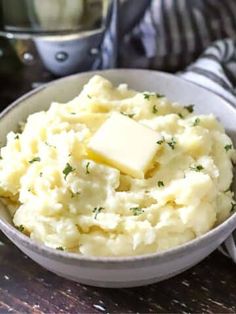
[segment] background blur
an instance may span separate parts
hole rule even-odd
[[[98,52],[104,32],[109,0],[0,0],[0,76],[2,107],[13,100],[10,96],[13,94],[17,96],[34,87],[43,82],[50,81],[56,77],[90,69]],[[7,91],[11,88],[11,95]]]
[[[20,95],[42,83],[49,81],[58,77],[89,70],[117,67],[147,68],[175,72],[183,69],[194,61],[214,40],[226,38],[236,39],[236,0],[86,0],[0,0],[0,75],[1,93],[0,104],[2,108]],[[233,76],[230,70],[233,66],[228,59],[233,57],[234,44],[227,42],[220,48],[213,48],[215,54],[218,50],[218,57],[210,55],[212,59],[220,58],[222,69],[228,73],[232,82]]]

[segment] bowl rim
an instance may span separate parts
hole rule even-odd
[[[227,219],[204,234],[187,242],[172,248],[158,252],[131,256],[91,256],[70,252],[57,250],[49,247],[42,243],[37,242],[19,231],[12,225],[0,217],[0,229],[2,229],[3,233],[8,234],[14,239],[16,237],[25,246],[40,254],[44,253],[44,256],[49,257],[53,255],[63,259],[76,261],[78,262],[83,261],[91,263],[110,263],[114,264],[123,262],[121,264],[132,263],[135,261],[142,261],[166,258],[169,258],[177,254],[183,255],[187,252],[188,254],[195,250],[195,247],[206,241],[209,244],[216,234],[229,226],[236,226],[236,209]],[[57,79],[36,88],[37,89],[32,90],[18,98],[1,112],[0,113],[0,121],[9,113],[27,99],[41,92],[45,89],[52,86],[59,81],[70,80],[83,75],[101,75],[113,72],[136,72],[150,74],[155,74],[165,76],[170,79],[180,80],[186,84],[205,91],[218,99],[226,106],[236,114],[236,108],[230,103],[218,95],[207,89],[201,86],[176,75],[160,71],[144,69],[132,69],[121,68],[117,69],[113,69],[93,71],[78,73]]]

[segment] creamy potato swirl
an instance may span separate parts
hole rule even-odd
[[[157,252],[171,248],[191,240],[205,233],[228,217],[233,206],[233,194],[230,190],[233,176],[232,169],[232,161],[235,157],[235,152],[230,138],[226,135],[223,127],[213,115],[195,115],[193,106],[188,104],[184,106],[169,101],[164,96],[155,93],[130,91],[125,83],[115,87],[107,80],[100,76],[94,76],[84,87],[79,96],[65,104],[52,103],[49,110],[31,114],[24,125],[22,132],[17,133],[11,132],[7,135],[7,145],[1,148],[0,173],[0,196],[11,212],[15,226],[33,239],[50,247],[86,255],[101,256],[130,256]],[[156,144],[161,146],[144,179],[137,179],[122,173],[117,169],[93,159],[88,153],[87,145],[91,137],[115,110],[156,131],[161,135],[161,140]]]

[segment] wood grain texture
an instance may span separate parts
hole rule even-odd
[[[158,313],[236,313],[236,268],[234,263],[219,252],[215,252],[204,261],[190,270],[173,278],[160,283],[144,287],[124,289],[107,289],[90,287],[66,280],[55,275],[45,270],[32,261],[11,244],[3,238],[5,243],[0,245],[0,313],[35,313],[35,314],[46,313]]]
[[[234,263],[217,251],[198,265],[180,275],[160,283],[144,287],[125,289],[107,289],[90,287],[78,284],[59,277],[43,269],[24,255],[2,235],[0,235],[0,268],[0,314],[13,313],[54,314],[67,313],[71,314],[78,313],[210,313],[236,313],[236,267]],[[31,83],[35,78],[36,73],[29,68],[25,68],[19,72],[2,77],[0,68],[0,110],[2,108],[31,88]],[[42,73],[41,77],[48,78],[48,74]]]

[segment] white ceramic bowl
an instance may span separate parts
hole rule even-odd
[[[51,249],[43,245],[37,244],[12,226],[11,221],[6,209],[0,204],[0,228],[7,237],[26,254],[45,268],[61,276],[90,285],[108,287],[127,287],[138,286],[153,283],[173,276],[185,270],[198,263],[218,247],[222,242],[226,240],[235,228],[236,224],[236,217],[235,213],[223,223],[204,235],[185,244],[164,252],[142,256],[119,258],[107,258],[87,257]],[[207,114],[212,113],[219,118],[236,145],[236,110],[219,97],[200,87],[170,74],[145,70],[126,70],[120,69],[100,72],[105,77],[111,80],[114,84],[127,83],[130,87],[141,91],[145,90],[156,91],[166,95],[171,100],[186,104],[192,103],[196,104],[196,111]],[[39,88],[27,94],[8,107],[0,116],[0,142],[4,143],[6,134],[11,130],[16,129],[19,121],[25,120],[28,115],[34,112],[47,109],[52,101],[66,102],[76,96],[91,76],[98,72],[88,72],[61,79]]]

